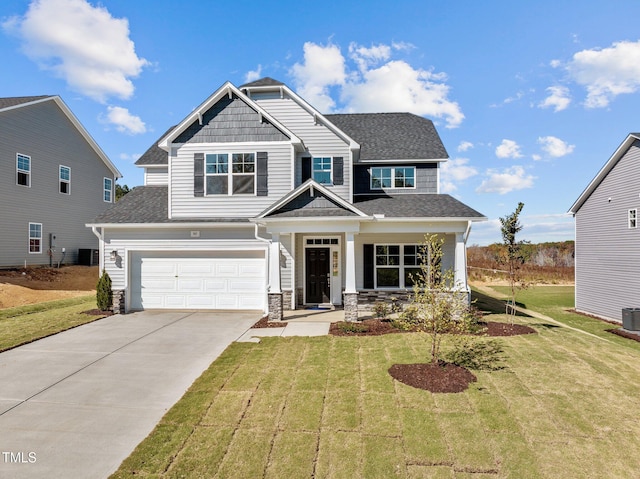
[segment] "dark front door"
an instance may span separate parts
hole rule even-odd
[[[306,273],[306,303],[330,303],[330,287],[329,283],[330,263],[330,248],[307,248],[305,253]]]

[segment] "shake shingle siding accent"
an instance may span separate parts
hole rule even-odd
[[[284,141],[290,139],[263,118],[243,101],[237,98],[230,99],[226,96],[202,115],[202,124],[197,120],[175,139],[173,143],[220,143],[253,142]]]
[[[635,208],[640,209],[640,200],[637,180],[640,176],[640,141],[635,141],[632,145],[579,209],[575,216],[576,232],[576,309],[616,320],[622,320],[622,308],[633,307],[640,307],[640,228],[628,228],[628,210]]]

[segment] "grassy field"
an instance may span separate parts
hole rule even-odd
[[[96,300],[95,295],[81,297],[0,310],[0,352],[71,328],[100,318],[100,316],[83,314],[82,312],[96,308]]]
[[[233,343],[194,384],[112,477],[197,478],[393,478],[622,478],[639,477],[640,423],[637,419],[637,399],[640,395],[640,344],[603,332],[597,337],[533,318],[519,316],[515,321],[535,327],[537,334],[502,338],[506,356],[503,370],[476,373],[478,380],[466,392],[455,394],[434,394],[395,382],[386,371],[394,363],[426,362],[429,343],[424,334],[411,333],[372,337],[265,338],[259,343]],[[531,290],[520,299],[533,309],[540,300],[550,317],[565,306],[568,292],[544,299],[550,293]],[[586,330],[598,331],[597,321],[580,316]],[[507,321],[505,315],[493,314],[486,319]]]

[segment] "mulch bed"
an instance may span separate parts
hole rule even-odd
[[[83,311],[83,314],[91,315],[95,315],[110,316],[114,314],[112,311],[103,311],[99,309],[93,309],[91,310]]]
[[[509,336],[532,334],[536,333],[535,329],[525,325],[494,322],[480,322],[479,325],[487,330],[480,334],[492,337]]]
[[[262,318],[251,327],[254,328],[280,328],[285,327],[287,323],[285,322],[275,321],[271,321],[273,322],[268,321],[268,316],[265,316]]]
[[[612,329],[607,329],[606,331],[613,334],[629,339],[639,342],[640,342],[640,335],[638,334],[632,333],[623,329],[619,328],[616,328]]]
[[[442,362],[438,363],[395,364],[389,368],[388,372],[395,379],[407,385],[417,388],[430,391],[434,393],[457,393],[465,391],[468,387],[470,383],[478,381],[476,376],[466,369],[462,367],[447,363]]]

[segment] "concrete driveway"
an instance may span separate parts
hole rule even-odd
[[[192,383],[225,348],[250,328],[262,315],[258,312],[141,312],[132,314],[112,316],[0,354],[0,478],[103,478],[113,472],[141,440],[145,438],[164,414],[184,393]]]

